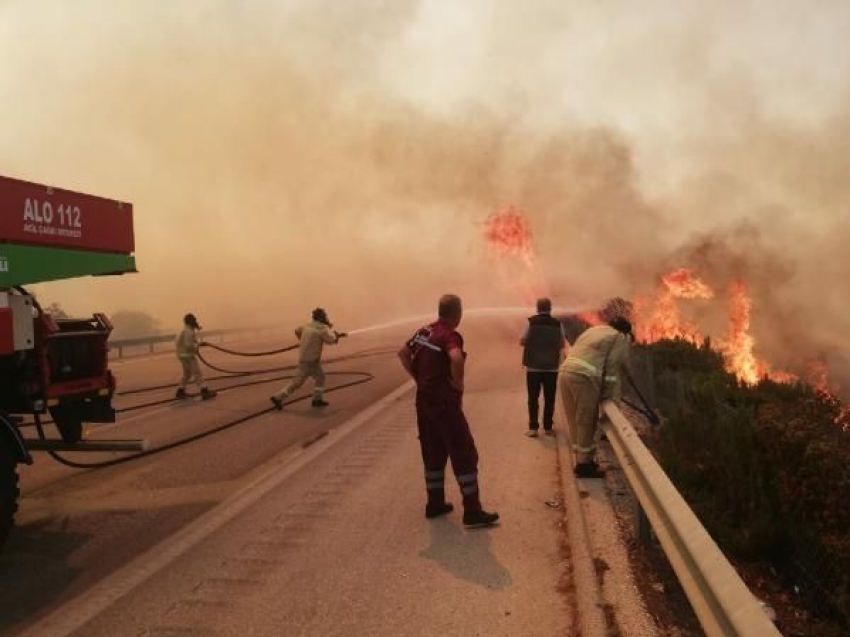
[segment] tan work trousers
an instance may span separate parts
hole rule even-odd
[[[188,384],[195,383],[200,390],[204,385],[204,378],[197,357],[192,357],[190,358],[179,358],[182,367],[183,373],[179,386],[184,389]]]
[[[596,448],[595,440],[599,416],[599,386],[597,381],[584,375],[567,372],[561,372],[559,378],[560,392],[567,422],[568,434],[577,463],[584,463],[593,461]]]
[[[281,400],[285,399],[297,389],[311,376],[314,380],[315,386],[313,392],[313,400],[322,400],[324,389],[325,374],[321,366],[320,360],[311,362],[300,362],[295,376],[288,385],[274,395]]]

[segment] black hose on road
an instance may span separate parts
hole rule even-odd
[[[228,349],[205,341],[202,345],[231,355],[246,357],[256,357],[276,354],[294,350],[298,348],[298,344],[274,350],[259,352],[242,352]]]
[[[235,419],[213,428],[153,449],[97,463],[85,463],[69,460],[55,451],[48,451],[49,455],[60,464],[79,469],[96,469],[117,465],[170,450],[210,436],[276,410],[274,405]],[[227,375],[209,379],[213,380],[260,375],[295,369],[297,364],[259,370],[228,370],[212,365],[199,354],[199,358],[206,366]],[[375,378],[370,372],[354,371],[334,371],[326,372],[327,376],[354,375],[362,378],[325,389],[328,393],[365,383]],[[325,363],[337,362],[393,352],[395,348],[372,348],[348,355],[329,359]],[[217,389],[219,392],[260,384],[285,380],[293,375],[284,375],[238,383]],[[116,410],[119,413],[175,402],[181,399],[167,398]],[[297,345],[269,352],[255,353],[241,353],[214,346],[214,348],[234,355],[253,356],[270,355],[296,349]],[[172,383],[167,385],[162,385],[123,392],[119,396],[175,387]],[[36,414],[34,424],[41,439],[46,440],[40,415]],[[284,405],[300,402],[311,397],[306,395],[285,402]]]
[[[173,449],[210,436],[276,410],[275,406],[272,406],[240,417],[213,428],[150,450],[106,461],[94,463],[82,463],[69,460],[63,457],[54,451],[48,451],[49,455],[59,463],[73,468],[86,469],[92,469],[103,468],[120,464]],[[328,372],[327,375],[362,375],[360,379],[326,389],[325,394],[361,384],[374,379],[374,375],[367,372],[349,371],[351,372]],[[42,424],[38,415],[35,416],[35,425],[42,440],[46,440]],[[284,406],[308,399],[310,395],[305,395],[285,402]],[[254,382],[249,384],[258,384],[258,382],[271,382],[268,380]],[[236,386],[222,389],[222,391],[235,388]],[[169,399],[169,403],[176,399]]]

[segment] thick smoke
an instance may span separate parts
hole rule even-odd
[[[295,321],[322,304],[339,324],[363,325],[431,311],[440,292],[456,291],[471,305],[515,304],[521,299],[488,267],[480,225],[493,210],[514,204],[530,215],[541,267],[559,307],[591,305],[609,296],[649,292],[664,269],[691,265],[721,292],[731,279],[742,276],[752,285],[756,339],[767,358],[793,359],[795,347],[841,359],[850,263],[842,242],[848,235],[846,168],[850,155],[846,33],[850,11],[842,2],[813,11],[795,3],[698,3],[602,4],[594,2],[470,3],[397,1],[345,3],[200,0],[179,3],[91,0],[40,2],[13,0],[0,4],[1,173],[130,201],[135,205],[139,275],[40,285],[42,298],[59,301],[73,311],[147,309],[169,326],[191,309],[209,325]]]

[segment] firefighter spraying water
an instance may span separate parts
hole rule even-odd
[[[325,374],[321,364],[321,358],[325,344],[337,344],[341,338],[347,337],[346,333],[332,330],[333,326],[329,319],[326,311],[322,308],[315,308],[312,313],[312,320],[306,324],[298,327],[295,331],[296,336],[299,340],[299,355],[298,370],[295,376],[287,386],[273,395],[270,399],[276,409],[281,410],[285,400],[309,378],[314,380],[312,407],[326,407],[329,403],[324,400],[324,390]]]

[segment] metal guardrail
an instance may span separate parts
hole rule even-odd
[[[177,333],[145,336],[129,339],[109,340],[108,345],[111,351],[117,351],[117,358],[123,358],[125,348],[147,347],[148,353],[155,353],[157,343],[173,343],[177,337]],[[229,336],[275,330],[278,326],[260,326],[256,327],[235,328],[216,330],[206,330],[202,332],[204,340],[222,342]]]
[[[605,401],[602,409],[609,419],[601,424],[630,485],[639,501],[703,628],[707,637],[782,637],[760,604],[731,565],[646,447],[628,420],[613,401]]]

